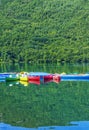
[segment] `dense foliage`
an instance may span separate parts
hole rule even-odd
[[[6,61],[13,62],[89,62],[89,28],[89,9],[88,11],[89,5],[89,1],[87,0],[34,0],[1,0],[0,3],[0,56],[0,61],[3,62],[8,62]]]

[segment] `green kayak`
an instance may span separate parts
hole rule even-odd
[[[20,79],[20,77],[14,74],[13,76],[13,74],[8,77],[6,77],[6,81],[16,81]]]

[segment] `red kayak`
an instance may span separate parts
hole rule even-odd
[[[59,83],[61,80],[61,78],[59,74],[54,74],[53,77],[53,82]]]
[[[28,80],[31,81],[40,81],[40,76],[28,76]]]
[[[40,84],[41,83],[45,83],[53,81],[53,76],[51,75],[47,75],[43,76],[28,76],[28,79],[30,83]]]
[[[43,77],[44,79],[44,83],[51,82],[53,81],[53,75],[47,75]]]
[[[40,83],[40,76],[28,76],[28,79],[29,83],[35,84],[39,85]]]

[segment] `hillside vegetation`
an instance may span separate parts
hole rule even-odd
[[[89,0],[37,0],[1,0],[0,5],[0,61],[3,62],[8,62],[6,61],[13,62],[62,62],[89,62]]]

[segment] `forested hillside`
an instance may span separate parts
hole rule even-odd
[[[0,3],[0,61],[3,62],[89,62],[89,0],[1,0]]]

